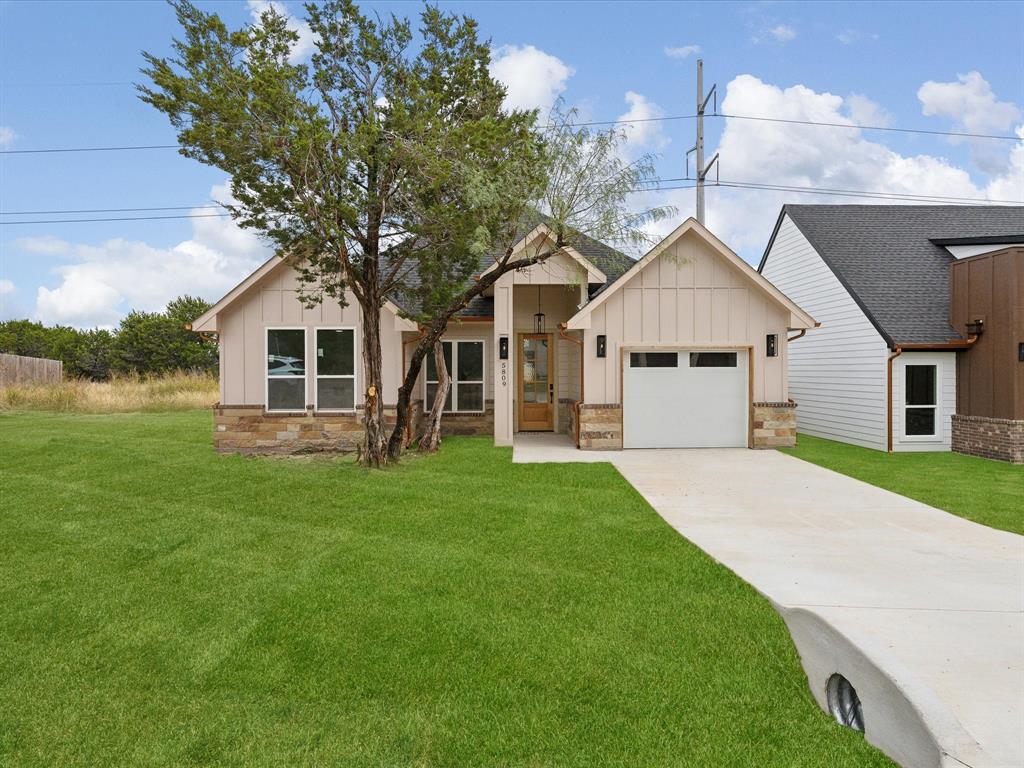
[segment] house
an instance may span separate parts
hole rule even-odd
[[[453,386],[441,424],[447,433],[492,435],[497,445],[510,445],[518,431],[565,433],[582,449],[725,446],[768,447],[794,444],[796,406],[789,398],[787,379],[788,332],[814,328],[814,320],[695,220],[689,218],[638,262],[590,238],[581,238],[540,264],[504,275],[452,323],[442,340]],[[287,261],[274,256],[193,323],[193,331],[218,334],[220,353],[220,402],[215,409],[214,444],[219,451],[281,452],[354,448],[361,437],[362,376],[359,309],[353,300],[345,309],[331,302],[304,309],[298,300],[296,272]],[[407,352],[420,333],[391,300],[382,308],[383,402],[392,419]],[[418,386],[414,419],[432,399],[437,373],[429,356]],[[516,246],[517,251],[550,242],[551,232],[541,223]]]
[[[1024,207],[970,206],[786,205],[781,211],[758,270],[823,324],[790,347],[789,378],[792,395],[801,404],[801,432],[880,450],[897,451],[956,451],[1017,462],[1024,458]]]

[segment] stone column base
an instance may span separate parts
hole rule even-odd
[[[952,450],[959,453],[1024,465],[1024,420],[1013,420],[955,414],[952,417]]]
[[[580,407],[580,450],[618,450],[622,448],[622,409],[621,404],[593,404],[583,403]]]
[[[756,449],[768,448],[791,447],[796,446],[796,403],[790,401],[786,402],[753,402],[753,434],[752,447]]]

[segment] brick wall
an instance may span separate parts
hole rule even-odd
[[[753,449],[764,448],[793,447],[796,443],[796,403],[790,402],[767,402],[753,403]]]
[[[1024,464],[1024,420],[1013,420],[955,414],[952,418],[952,450],[960,453],[1004,461],[1016,464]]]
[[[622,409],[621,404],[591,404],[585,403],[580,406],[580,449],[587,450],[617,450],[622,448]]]
[[[322,452],[350,452],[355,450],[363,439],[362,413],[318,413],[309,408],[305,412],[285,413],[267,413],[262,406],[228,406],[216,405],[214,409],[214,424],[213,439],[215,451],[226,453],[259,454],[288,454]],[[420,418],[420,403],[413,403],[412,420],[415,434]],[[395,406],[385,406],[385,421],[389,426],[394,424]]]
[[[450,413],[442,415],[441,426],[442,436],[461,435],[481,435],[494,436],[494,405],[493,401],[486,401],[484,413]]]

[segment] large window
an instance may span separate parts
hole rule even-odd
[[[266,332],[267,361],[266,366],[267,385],[266,394],[266,408],[272,411],[301,411],[305,409],[306,401],[306,382],[305,361],[306,353],[305,330],[293,328],[269,328]]]
[[[442,342],[446,367],[452,380],[444,408],[445,412],[482,412],[484,408],[484,342],[476,340],[471,341],[460,340]],[[426,358],[425,397],[425,409],[429,410],[432,405],[438,382],[438,376],[433,354],[429,353]]]
[[[933,365],[909,365],[905,365],[905,420],[904,435],[912,437],[932,437],[936,435],[937,417],[937,367]]]
[[[321,328],[316,330],[316,406],[318,410],[352,411],[355,407],[355,331],[350,328]]]

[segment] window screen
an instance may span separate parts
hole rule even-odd
[[[733,368],[737,367],[737,352],[691,352],[689,355],[690,368],[716,368],[729,367]]]

